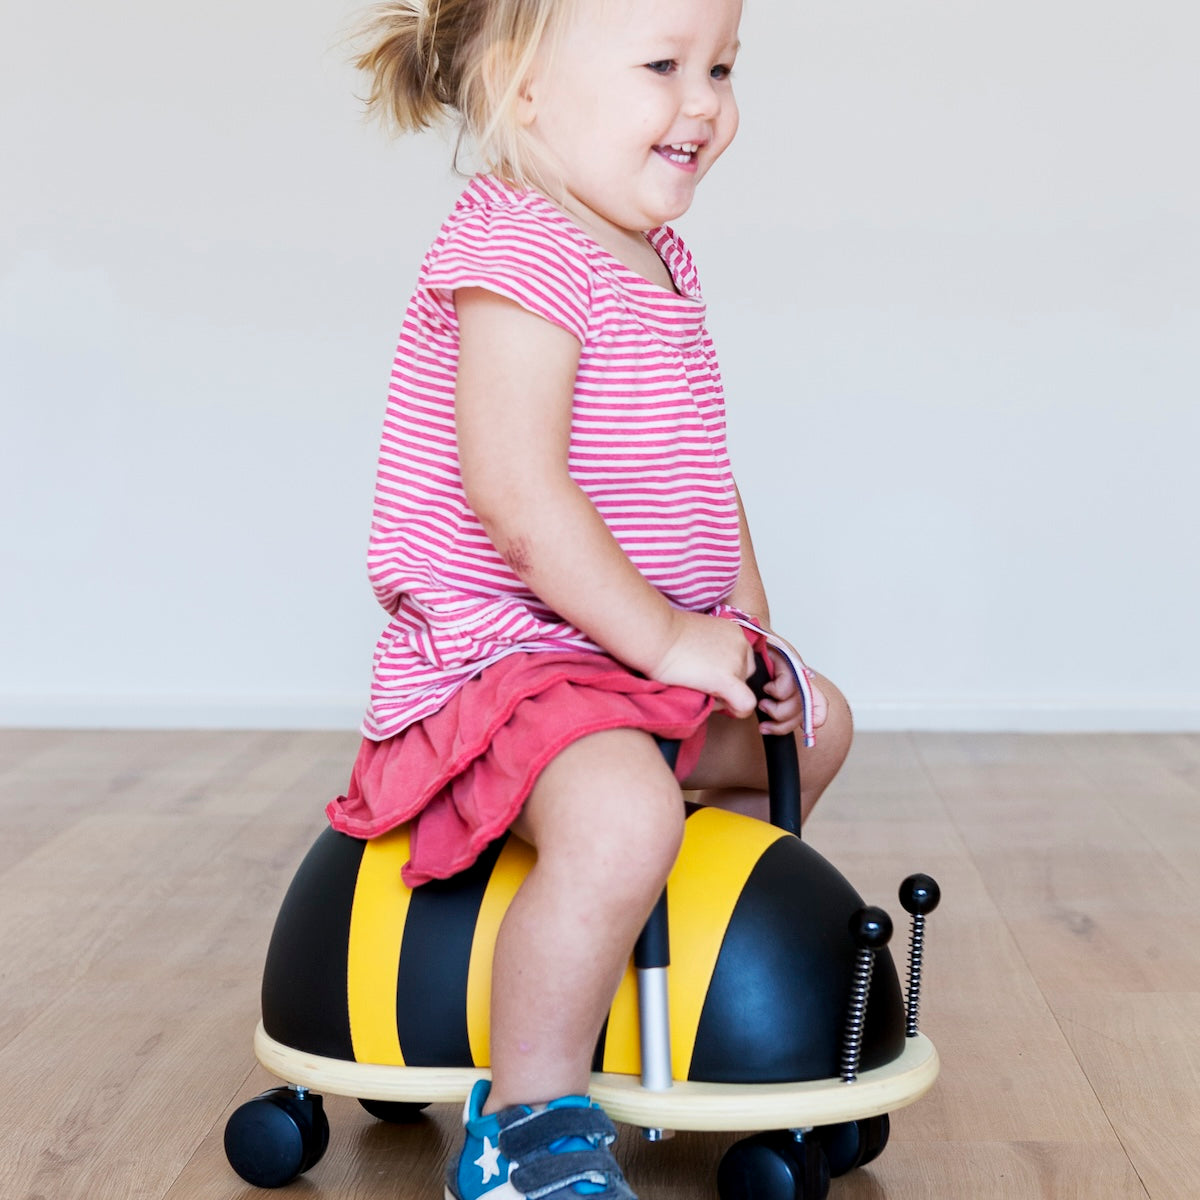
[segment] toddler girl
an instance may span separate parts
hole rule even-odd
[[[737,50],[741,0],[401,0],[376,9],[359,62],[371,81],[368,105],[408,131],[451,113],[483,161],[426,256],[400,333],[381,445],[369,556],[371,582],[390,619],[376,647],[371,703],[350,788],[328,810],[334,827],[363,838],[412,822],[411,886],[459,871],[506,828],[537,847],[537,861],[506,915],[495,947],[489,1080],[477,1085],[465,1109],[465,1147],[446,1172],[448,1200],[632,1196],[610,1152],[612,1124],[587,1097],[593,1050],[635,939],[662,889],[683,835],[683,788],[706,790],[705,800],[754,805],[766,786],[760,731],[791,735],[803,718],[802,690],[789,670],[777,670],[755,721],[752,644],[738,618],[769,621],[765,596],[726,450],[723,390],[692,258],[672,227],[738,128],[731,76]],[[817,678],[812,692],[821,745],[801,751],[806,813],[838,768],[850,743],[849,711],[837,690]],[[674,770],[665,763],[655,736],[682,742]]]

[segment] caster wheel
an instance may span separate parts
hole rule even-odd
[[[827,1156],[831,1177],[839,1177],[874,1160],[886,1146],[890,1130],[890,1123],[887,1113],[877,1116],[814,1129],[814,1135],[820,1142]]]
[[[719,1166],[717,1180],[720,1200],[825,1200],[829,1189],[830,1172],[823,1148],[812,1136],[799,1141],[790,1131],[772,1131],[736,1142],[724,1155]]]
[[[886,1113],[870,1119],[866,1122],[870,1128],[866,1139],[866,1144],[863,1155],[858,1164],[861,1168],[878,1157],[887,1145],[890,1131],[890,1122],[889,1117]]]
[[[231,1116],[225,1129],[224,1144],[228,1161],[240,1177],[254,1186],[265,1188],[282,1187],[313,1167],[325,1153],[329,1139],[329,1127],[321,1096],[282,1087],[264,1093],[240,1106]]]
[[[360,1098],[358,1102],[365,1111],[378,1120],[394,1124],[409,1124],[418,1120],[422,1111],[428,1107],[428,1103],[387,1101]]]

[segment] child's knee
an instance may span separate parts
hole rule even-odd
[[[649,736],[625,728],[594,735],[567,748],[542,775],[513,830],[537,847],[539,855],[585,873],[615,871],[626,876],[666,876],[682,842],[684,815],[682,790]]]
[[[818,742],[823,741],[837,753],[839,763],[844,759],[850,748],[854,736],[853,715],[848,700],[838,687],[824,676],[814,675],[814,681],[825,696],[828,706],[826,719],[818,735]]]
[[[660,777],[644,781],[643,785],[613,797],[597,815],[599,826],[594,835],[605,844],[609,852],[621,865],[622,873],[631,879],[651,885],[664,881],[677,856],[683,837],[685,813],[681,788],[671,774],[665,770]]]

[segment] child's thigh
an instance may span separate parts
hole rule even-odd
[[[755,717],[740,719],[718,712],[709,718],[703,750],[696,765],[684,783],[685,790],[737,788],[766,790],[767,782],[763,744]]]
[[[680,785],[667,765],[653,737],[640,729],[622,728],[591,733],[567,745],[542,769],[512,829],[515,833],[538,848],[540,856],[569,848],[595,852],[601,842],[627,845],[631,837],[641,844],[672,843],[681,836],[684,811]]]

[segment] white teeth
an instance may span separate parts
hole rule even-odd
[[[670,160],[679,163],[685,163],[690,162],[692,158],[698,151],[700,147],[698,143],[690,143],[668,144],[661,148],[672,153],[665,154]]]

